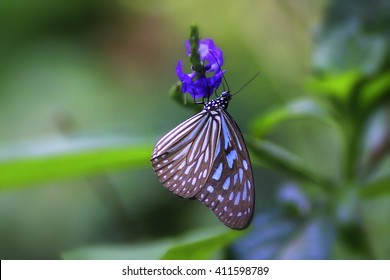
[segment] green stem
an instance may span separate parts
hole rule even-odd
[[[199,30],[197,25],[193,24],[190,29],[190,38],[189,38],[191,50],[190,58],[194,71],[199,73],[203,73],[204,70],[203,65],[200,59],[199,48]]]
[[[358,161],[360,153],[362,142],[362,137],[363,129],[365,121],[363,120],[359,120],[352,118],[347,121],[345,132],[345,144],[344,167],[344,180],[348,183],[352,183],[357,177]]]

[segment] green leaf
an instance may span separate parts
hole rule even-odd
[[[170,88],[169,92],[169,96],[173,98],[176,102],[182,106],[192,109],[197,112],[199,112],[202,107],[198,106],[200,105],[193,102],[187,102],[187,96],[189,95],[183,94],[183,93],[181,89],[181,82],[177,82]]]
[[[362,76],[360,72],[355,70],[352,70],[341,73],[333,74],[328,74],[321,77],[313,78],[307,80],[306,85],[307,89],[327,96],[335,98],[343,102],[347,102],[349,98],[353,88]]]
[[[81,248],[69,251],[62,254],[63,259],[115,259],[113,260],[127,259],[209,259],[214,257],[225,247],[238,237],[242,236],[247,231],[239,231],[227,230],[222,226],[217,228],[209,228],[193,231],[177,237],[146,243],[142,243],[131,245],[100,245]]]
[[[367,198],[382,197],[380,196],[390,195],[390,177],[386,177],[388,178],[383,178],[366,184],[359,189],[359,192],[362,197]]]
[[[254,157],[254,164],[257,161],[262,164],[271,168],[285,173],[289,176],[297,180],[303,180],[317,184],[323,187],[326,192],[332,191],[336,184],[326,178],[322,178],[319,174],[315,174],[309,167],[305,165],[302,159],[279,146],[270,142],[263,140],[256,140],[253,138],[247,137],[247,141],[248,145],[253,152]]]
[[[389,98],[390,84],[390,74],[388,71],[387,73],[383,73],[376,77],[371,81],[366,84],[362,89],[361,96],[361,101],[362,107],[367,108],[372,107],[376,104],[380,103],[380,101],[384,98]]]
[[[256,119],[252,124],[251,130],[254,135],[260,137],[268,133],[275,127],[285,121],[307,118],[311,118],[315,119],[329,123],[333,123],[328,113],[318,103],[311,99],[307,98],[303,98],[301,99],[295,100],[283,106],[269,112]]]
[[[30,153],[24,153],[12,152],[7,156],[0,157],[0,188],[6,188],[25,185],[28,185],[71,177],[88,175],[101,172],[109,169],[126,168],[137,166],[144,166],[148,165],[152,149],[152,145],[142,144],[135,144],[113,143],[109,143],[104,140],[100,143],[93,141],[84,141],[74,140],[64,143],[60,141],[48,143],[42,146],[34,145],[29,146],[26,150],[34,152]]]
[[[125,244],[117,245],[98,245],[80,248],[72,250],[65,252],[61,255],[62,259],[69,260],[141,260],[155,260],[157,259],[168,250],[169,247],[172,246],[173,240],[161,240],[156,242],[152,242],[144,244],[139,244],[129,245]]]
[[[324,22],[320,32],[316,35],[316,46],[314,47],[313,58],[314,69],[325,72],[339,73],[353,69],[356,69],[364,73],[369,75],[376,72],[381,66],[383,60],[384,62],[387,52],[387,34],[382,31],[383,36],[378,33],[372,32],[372,27],[376,24],[370,23],[371,27],[365,26],[364,20],[360,17],[368,18],[363,16],[365,10],[370,9],[372,13],[378,15],[372,10],[372,5],[363,7],[359,7],[360,12],[354,11],[347,11],[349,9],[342,9],[340,3],[334,3],[329,11],[332,15],[328,15],[328,20]],[[379,16],[372,20],[378,22]],[[354,3],[354,9],[360,4]],[[344,10],[346,13],[339,13]]]
[[[189,259],[194,260],[199,260],[210,259],[215,258],[217,253],[243,234],[243,231],[235,231],[231,230],[227,232],[224,229],[224,232],[219,234],[210,236],[208,231],[205,236],[201,236],[201,239],[193,242],[188,242],[172,247],[163,255],[162,259],[171,260]]]
[[[173,98],[175,101],[182,105],[183,103],[183,94],[181,90],[181,82],[176,82],[169,90],[169,96]]]
[[[365,232],[373,254],[376,259],[390,259],[390,244],[389,240],[390,234],[390,228],[389,224],[390,218],[390,196],[386,196],[380,197],[379,196],[372,199],[367,199],[362,202],[361,209],[362,220]]]

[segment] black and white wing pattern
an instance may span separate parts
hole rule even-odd
[[[221,132],[217,142],[214,163],[209,176],[204,186],[195,196],[204,204],[211,209],[214,213],[223,223],[231,228],[238,229],[245,229],[250,223],[253,216],[255,199],[254,180],[249,155],[243,137],[237,124],[227,111],[223,110],[220,111],[221,127]]]
[[[158,141],[154,149],[151,161],[155,171],[161,183],[170,191],[184,198],[196,198],[212,210],[217,217],[226,225],[234,229],[244,229],[250,224],[254,210],[254,180],[249,155],[239,127],[226,110],[231,98],[229,92],[224,92],[218,98],[207,103],[202,111],[176,127]]]
[[[213,157],[216,148],[208,143],[216,141],[215,137],[219,134],[215,130],[219,129],[219,124],[204,111],[195,115],[172,130],[162,138],[158,142],[155,146],[152,157],[152,164],[157,175],[161,183],[169,190],[175,194],[185,198],[192,198],[199,192],[204,185],[210,172],[213,162]]]

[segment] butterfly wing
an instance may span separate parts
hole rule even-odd
[[[238,126],[234,120],[225,109],[219,109],[219,116],[214,117],[220,125],[220,133],[217,140],[213,164],[210,173],[204,186],[195,196],[204,204],[213,211],[216,216],[226,225],[234,229],[244,229],[249,225],[253,217],[255,196],[253,174],[249,154],[241,132]]]
[[[209,174],[213,163],[213,156],[215,152],[215,145],[209,144],[218,142],[216,138],[219,134],[220,125],[209,113],[204,110],[176,127],[160,139],[155,146],[151,160],[155,171],[161,183],[170,191],[184,198],[190,198],[195,196],[201,189],[204,185]]]

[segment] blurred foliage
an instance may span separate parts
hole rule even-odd
[[[111,168],[117,168],[121,166],[128,168],[133,166],[138,167],[149,164],[147,159],[153,146],[148,145],[144,147],[141,144],[134,147],[128,145],[121,148],[118,142],[117,146],[113,146],[112,140],[108,143],[111,144],[107,148],[92,142],[84,143],[83,148],[78,150],[76,147],[72,147],[62,152],[54,151],[49,154],[28,155],[24,152],[18,159],[15,152],[11,158],[6,161],[0,162],[0,172],[1,176],[0,183],[0,188],[5,187],[10,187],[27,184],[32,184],[36,182],[48,181],[60,178],[75,176],[80,174],[84,175],[96,173]],[[78,145],[77,141],[71,141],[71,145]],[[31,148],[37,150],[36,146]]]
[[[109,246],[95,246],[88,248],[82,248],[67,252],[63,256],[64,259],[132,259],[134,260],[139,259],[207,259],[218,257],[217,253],[231,243],[231,241],[242,235],[242,232],[222,230],[219,228],[209,228],[188,233],[184,236],[180,236],[173,239],[164,239],[157,242],[149,242],[145,244]]]
[[[0,258],[5,259],[225,259],[390,259],[390,211],[390,66],[390,5],[384,1],[253,1],[247,2],[203,1],[55,1],[40,0],[32,5],[24,1],[2,1],[0,5],[0,33],[3,42],[0,46],[0,215]],[[259,70],[260,76],[232,100],[229,110],[240,125],[250,149],[256,178],[257,206],[253,224],[248,230],[237,232],[223,227],[210,211],[197,202],[179,199],[165,190],[159,183],[149,163],[153,145],[159,137],[200,108],[179,94],[174,70],[177,60],[185,57],[184,44],[192,21],[199,24],[201,36],[213,38],[224,51],[226,75],[233,92]],[[166,93],[171,86],[170,99]]]

